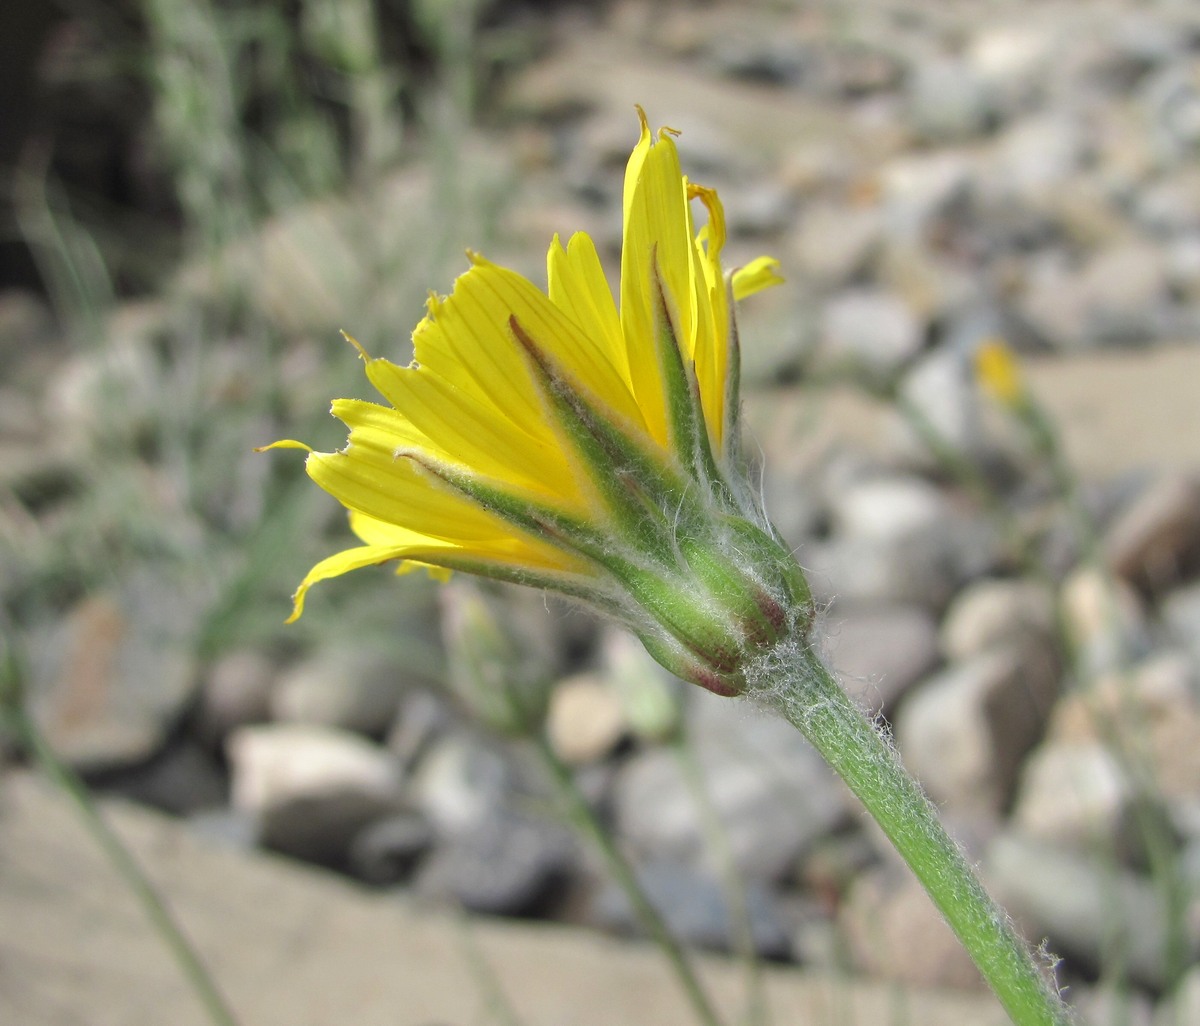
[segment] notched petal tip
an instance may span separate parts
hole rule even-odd
[[[640,104],[634,104],[639,118],[641,130],[641,136],[643,140],[647,139],[651,133],[649,125],[648,118],[644,109]]]

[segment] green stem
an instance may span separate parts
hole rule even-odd
[[[1080,481],[1065,452],[1053,422],[1033,396],[1026,396],[1015,411],[1030,437],[1034,449],[1049,465],[1057,488],[1075,528],[1081,546],[1081,562],[1097,571],[1104,585],[1105,615],[1121,645],[1114,671],[1118,676],[1118,710],[1108,710],[1096,703],[1092,717],[1102,738],[1135,788],[1134,818],[1145,846],[1149,867],[1165,916],[1165,974],[1168,981],[1177,982],[1189,968],[1187,912],[1191,889],[1181,870],[1171,829],[1160,811],[1164,803],[1162,786],[1157,779],[1153,757],[1136,739],[1146,726],[1147,714],[1135,698],[1131,676],[1135,660],[1126,641],[1122,619],[1118,610],[1118,577],[1105,558],[1099,531],[1083,497]],[[1083,663],[1076,640],[1062,623],[1059,629],[1079,680],[1087,692],[1095,693],[1095,677]]]
[[[454,920],[469,970],[484,1001],[489,1017],[499,1022],[501,1026],[524,1026],[522,1021],[509,1001],[487,958],[474,935],[471,922],[465,911],[458,908]]]
[[[1073,1019],[1049,978],[1003,912],[986,893],[962,853],[940,824],[935,808],[904,769],[891,743],[863,714],[809,649],[795,661],[782,667],[773,662],[771,671],[785,674],[785,679],[765,680],[761,697],[806,736],[865,806],[920,881],[1017,1026],[1069,1026]]]
[[[182,973],[215,1026],[238,1026],[236,1018],[191,944],[185,936],[160,895],[128,849],[100,814],[85,785],[75,773],[62,762],[23,709],[11,706],[3,710],[4,716],[23,745],[34,757],[41,770],[74,804],[87,831],[138,900],[155,930],[175,959]]]
[[[705,1026],[724,1026],[701,984],[683,949],[647,896],[632,867],[616,846],[611,835],[597,817],[578,786],[570,769],[557,756],[543,732],[535,730],[533,737],[537,751],[568,810],[570,817],[578,829],[590,838],[603,858],[609,871],[630,901],[643,928],[666,956],[699,1020]]]
[[[681,734],[672,744],[672,749],[699,811],[708,850],[714,854],[719,866],[730,924],[734,950],[743,966],[746,986],[746,1009],[744,1020],[747,1026],[768,1026],[769,1016],[763,986],[761,966],[756,947],[746,891],[729,839],[728,833],[717,811],[695,754]]]

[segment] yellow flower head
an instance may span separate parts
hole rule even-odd
[[[1013,351],[1002,339],[993,338],[982,342],[975,354],[976,377],[979,383],[997,402],[1013,408],[1020,404],[1026,393],[1025,385],[1019,364]]]
[[[641,133],[626,170],[619,308],[590,237],[582,233],[549,246],[547,291],[475,254],[448,297],[433,297],[413,334],[414,360],[405,368],[360,350],[370,380],[388,404],[336,399],[331,411],[349,427],[349,443],[337,453],[308,452],[307,473],[350,510],[350,525],[363,544],[328,557],[313,567],[296,592],[292,620],[300,615],[310,586],[358,567],[397,561],[401,572],[416,565],[443,571],[458,570],[553,589],[606,610],[630,625],[663,664],[711,689],[728,693],[742,690],[744,653],[792,630],[797,605],[809,609],[803,580],[749,488],[738,454],[738,353],[733,301],[777,282],[777,262],[764,256],[728,276],[720,263],[726,228],[717,193],[686,181],[669,128],[654,136],[640,107]],[[706,212],[705,224],[696,230],[693,200]],[[309,447],[287,440],[274,447]]]

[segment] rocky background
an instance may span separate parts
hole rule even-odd
[[[625,3],[397,9],[303,7],[295,67],[269,62],[274,35],[202,6],[195,18],[149,3],[135,29],[68,18],[43,29],[34,123],[14,165],[12,211],[34,286],[0,293],[0,581],[10,666],[50,742],[97,788],[166,809],[212,843],[272,850],[358,878],[386,900],[397,890],[491,916],[541,917],[623,934],[636,930],[627,902],[560,815],[527,739],[497,733],[487,690],[507,678],[546,704],[546,733],[680,935],[699,948],[732,947],[719,852],[726,846],[743,882],[755,947],[764,958],[924,985],[978,988],[978,977],[919,891],[814,753],[784,724],[670,681],[622,634],[541,596],[361,573],[318,589],[301,624],[284,630],[288,593],[313,561],[345,542],[344,520],[284,455],[249,451],[279,436],[340,445],[327,399],[366,391],[336,328],[401,361],[426,288],[447,290],[467,244],[538,279],[550,233],[588,230],[616,269],[622,168],[637,131],[633,103],[677,129],[684,168],[726,201],[732,260],[779,255],[788,284],[748,303],[742,319],[749,427],[760,456],[767,506],[810,575],[824,611],[819,645],[847,685],[891,729],[901,753],[1026,935],[1063,957],[1060,974],[1090,1022],[1183,1023],[1200,1019],[1200,418],[1200,19],[1190,3]],[[985,394],[972,370],[978,346],[1000,339],[1019,354],[1044,421],[1023,420]],[[146,45],[147,79],[87,78],[113,37]],[[251,71],[223,99],[214,85],[231,66]],[[714,845],[706,805],[724,826]]]

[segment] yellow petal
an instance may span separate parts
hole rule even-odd
[[[693,241],[685,187],[674,142],[665,129],[652,145],[644,113],[639,108],[643,132],[627,167],[625,183],[625,217],[622,252],[620,317],[628,355],[631,383],[652,435],[664,448],[669,442],[663,382],[653,341],[657,328],[655,317],[655,266],[668,294],[668,305],[685,360],[690,359],[693,322]]]
[[[646,429],[642,413],[620,370],[614,365],[605,343],[596,339],[589,326],[579,324],[521,275],[476,257],[476,266],[460,280],[464,301],[472,304],[472,313],[483,320],[499,322],[514,345],[508,326],[510,317],[515,317],[525,332],[544,349],[553,354],[556,363],[572,378],[574,383],[629,428],[644,433]]]
[[[557,235],[553,239],[547,257],[548,293],[551,300],[577,324],[587,325],[594,338],[602,344],[607,358],[620,373],[632,395],[633,387],[619,314],[593,241],[586,233],[577,232],[570,239],[565,249]]]
[[[263,446],[254,447],[254,452],[263,452],[276,449],[300,449],[308,452],[312,452],[311,447],[305,443],[291,439],[282,439]]]
[[[784,279],[778,273],[779,261],[769,256],[760,256],[742,267],[735,270],[732,276],[734,298],[739,301],[766,288],[783,283]]]
[[[393,559],[402,558],[404,551],[384,546],[368,545],[344,550],[327,557],[316,564],[303,579],[293,596],[293,610],[286,622],[291,623],[295,621],[302,615],[307,591],[317,583],[366,566],[381,564]]]
[[[408,554],[403,558],[436,566],[439,559],[455,556],[471,560],[573,575],[590,575],[594,572],[585,561],[489,515],[491,534],[482,534],[465,543],[434,537],[374,518],[353,510],[350,515],[350,527],[361,540],[377,547],[404,549]]]
[[[305,464],[311,479],[349,508],[361,510],[377,518],[441,537],[468,538],[476,536],[482,511],[439,482],[407,456],[423,454],[440,463],[445,455],[441,452],[424,450],[409,421],[394,409],[359,400],[335,400],[333,412],[351,428],[347,446],[338,453],[312,453]],[[504,482],[510,492],[519,490],[520,481]],[[540,499],[546,489],[535,483]]]
[[[560,438],[542,414],[538,420],[514,421],[507,412],[474,392],[473,382],[460,373],[455,381],[439,377],[425,365],[402,368],[380,358],[367,363],[368,378],[411,427],[411,446],[430,452],[441,462],[450,462],[496,480],[512,482],[517,488],[534,493],[565,508],[582,511],[590,500],[590,491],[582,491],[582,482],[569,461]]]
[[[725,419],[726,378],[729,372],[729,348],[730,312],[728,308],[728,295],[720,259],[726,236],[723,207],[715,190],[689,183],[687,187],[688,196],[700,199],[707,211],[708,221],[697,235],[695,241],[697,276],[698,311],[695,340],[693,344],[696,373],[706,422],[714,449],[722,451]]]

